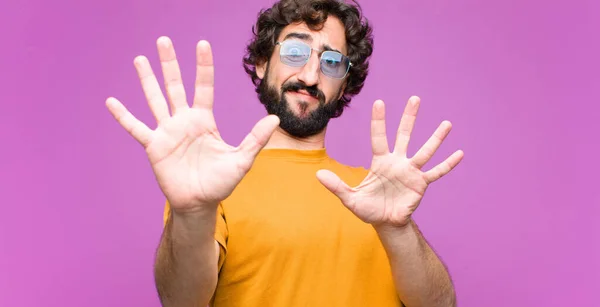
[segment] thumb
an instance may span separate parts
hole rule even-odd
[[[349,203],[350,196],[353,190],[351,187],[350,187],[334,173],[328,170],[321,170],[317,171],[316,175],[318,179],[327,189],[338,197],[345,205]]]
[[[247,156],[253,160],[261,149],[264,147],[279,124],[279,118],[274,115],[268,115],[257,122],[249,134],[243,139],[238,148],[243,154]]]

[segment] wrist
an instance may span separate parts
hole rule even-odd
[[[402,224],[394,224],[384,223],[378,224],[373,226],[375,230],[380,237],[387,238],[391,237],[396,238],[401,237],[414,231],[413,226],[412,219],[409,218],[406,223]]]
[[[374,227],[379,238],[384,247],[388,251],[397,251],[401,250],[408,251],[413,250],[413,247],[418,245],[419,237],[416,225],[415,226],[411,220],[406,224],[401,225],[391,224],[381,224]]]
[[[208,221],[214,221],[216,218],[217,211],[216,207],[212,208],[203,208],[195,210],[181,210],[173,209],[171,213],[174,220],[180,221],[191,225],[199,223],[205,223]]]
[[[196,229],[197,230],[201,230],[207,227],[213,231],[216,223],[217,209],[218,205],[210,206],[204,206],[193,208],[184,209],[180,209],[172,208],[171,213],[171,217],[174,223],[180,227],[190,230]]]
[[[202,203],[193,203],[186,202],[184,203],[168,200],[169,206],[172,213],[181,217],[192,218],[197,218],[216,213],[219,203],[220,202]]]

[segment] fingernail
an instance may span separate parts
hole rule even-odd
[[[169,47],[170,45],[170,40],[169,38],[165,36],[161,36],[160,38],[159,36],[158,43],[161,45],[165,47]]]

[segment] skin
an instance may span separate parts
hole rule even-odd
[[[135,57],[134,64],[150,108],[157,122],[157,128],[153,130],[133,116],[118,99],[109,96],[105,105],[117,121],[145,150],[158,183],[170,206],[171,213],[165,226],[157,252],[154,270],[156,287],[163,306],[206,306],[216,289],[219,246],[214,237],[218,203],[229,196],[239,182],[249,170],[257,154],[264,146],[279,123],[277,116],[267,116],[260,120],[237,147],[225,143],[221,138],[213,116],[214,72],[212,53],[208,42],[200,41],[197,45],[197,57],[195,91],[191,107],[187,99],[173,45],[169,37],[161,37],[156,41],[165,83],[167,98],[163,94],[146,56]]]
[[[276,116],[267,116],[260,120],[238,146],[229,145],[222,140],[215,123],[213,114],[214,74],[212,55],[208,42],[200,41],[197,46],[197,70],[194,95],[191,106],[185,92],[173,44],[168,37],[160,37],[156,43],[164,76],[167,98],[163,94],[146,56],[136,56],[134,63],[150,108],[157,122],[157,128],[153,130],[133,116],[120,101],[113,97],[106,99],[106,107],[118,122],[145,150],[159,185],[170,204],[172,213],[167,222],[158,248],[155,269],[156,286],[163,306],[205,306],[216,289],[219,246],[213,238],[218,203],[229,196],[250,168],[259,151],[264,148],[323,149],[326,130],[304,139],[294,138],[278,127],[279,121]],[[406,151],[421,100],[417,97],[411,97],[405,108],[397,134],[394,150],[390,153],[385,128],[385,107],[383,101],[378,100],[373,104],[371,130],[373,157],[369,175],[357,187],[350,187],[331,171],[321,170],[316,174],[318,180],[361,220],[372,225],[377,232],[389,258],[398,294],[405,306],[456,306],[455,294],[448,272],[423,237],[411,217],[413,212],[417,209],[428,186],[452,170],[464,156],[461,150],[457,151],[440,164],[427,171],[421,170],[451,130],[451,123],[444,121],[430,138],[413,157],[406,157]],[[316,84],[328,101],[345,86],[344,80],[330,79],[320,73],[317,54],[302,68],[292,68],[280,63],[278,53],[273,52],[269,73],[272,84],[278,88],[287,80],[298,80],[310,85]],[[318,50],[327,45],[346,53],[343,24],[335,18],[329,18],[321,31],[312,31],[302,24],[288,25],[281,34],[282,38],[290,32],[309,33],[312,47]],[[296,115],[305,116],[298,103],[302,100],[308,103],[307,111],[314,110],[317,102],[301,94],[289,94],[288,101]],[[260,78],[264,77],[266,62],[257,69]]]
[[[270,59],[269,84],[279,89],[283,83],[289,81],[299,81],[304,83],[308,86],[316,85],[325,95],[326,101],[331,101],[336,94],[340,93],[337,99],[341,98],[340,88],[345,88],[345,80],[341,80],[329,78],[322,74],[319,69],[319,54],[313,50],[311,57],[307,64],[302,67],[290,67],[280,62],[279,55],[279,47],[276,47]],[[305,23],[300,23],[289,25],[282,30],[278,38],[278,42],[291,33],[309,34],[311,38],[304,41],[310,44],[313,49],[321,50],[327,45],[339,51],[343,54],[347,54],[344,26],[339,19],[333,17],[327,19],[321,31],[312,31]],[[324,148],[326,129],[315,135],[305,138],[296,138],[278,127],[264,148],[283,148],[302,149],[306,150]],[[310,96],[293,93],[286,93],[289,104],[296,115],[301,117],[303,113],[299,103],[302,99],[309,104],[306,113],[316,109],[318,101]],[[257,66],[257,74],[261,79],[265,76],[266,63]]]
[[[379,236],[385,248],[390,261],[398,293],[402,301],[408,306],[452,306],[456,304],[454,289],[449,275],[445,267],[424,238],[411,217],[419,205],[428,185],[445,175],[459,163],[463,156],[463,151],[457,151],[445,161],[427,172],[420,171],[424,165],[432,156],[451,129],[451,123],[445,120],[421,149],[410,160],[405,154],[421,100],[414,95],[407,104],[398,129],[395,148],[390,153],[385,128],[385,105],[380,99],[373,104],[371,131],[373,158],[369,175],[356,187],[350,187],[335,174],[326,170],[320,170],[316,175],[320,182],[340,199],[345,206],[364,222],[372,224]],[[310,86],[315,85],[325,94],[327,102],[345,85],[344,80],[331,79],[323,75],[319,69],[318,55],[315,51],[306,65],[300,68],[287,66],[279,61],[277,49],[270,58],[269,80],[277,89],[285,82],[291,80],[301,81]],[[282,39],[290,33],[308,34],[311,38],[306,40],[314,49],[323,50],[326,45],[346,54],[344,25],[336,18],[328,18],[321,30],[313,32],[303,23],[290,25],[283,30],[278,39]],[[294,138],[278,127],[265,148],[277,147],[303,149],[314,149],[323,148],[326,130],[311,137],[302,139]],[[308,109],[313,111],[318,101],[308,99],[303,95],[294,94],[287,97],[292,109],[297,116],[305,115],[299,105],[300,100],[311,103]],[[266,65],[261,65],[257,71],[259,77],[263,78]]]

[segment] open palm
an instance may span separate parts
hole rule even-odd
[[[462,160],[463,152],[459,150],[454,153],[444,161],[428,171],[422,171],[423,166],[429,161],[450,131],[452,125],[445,120],[424,145],[410,158],[406,155],[408,144],[415,121],[420,101],[418,97],[411,97],[405,108],[398,131],[394,151],[390,153],[385,128],[385,116],[384,105],[382,101],[376,101],[373,107],[373,111],[371,127],[371,135],[373,158],[369,174],[365,178],[357,187],[350,187],[335,174],[326,170],[320,170],[317,175],[321,183],[334,194],[339,197],[343,204],[359,218],[365,222],[377,225],[404,226],[409,223],[412,213],[416,210],[429,184],[437,180],[452,170]]]
[[[214,80],[214,69],[211,49],[207,42],[201,40],[197,46],[197,70],[195,84],[195,93],[192,106],[188,104],[178,64],[172,42],[166,37],[160,37],[157,42],[159,56],[165,81],[165,88],[170,102],[171,112],[146,56],[137,56],[134,62],[142,87],[158,126],[154,131],[137,119],[116,99],[112,97],[107,99],[106,103],[109,110],[116,119],[145,149],[160,187],[173,209],[181,212],[197,210],[207,205],[215,205],[220,201],[228,197],[250,168],[257,154],[264,146],[279,123],[278,117],[270,115],[259,121],[238,147],[234,147],[224,142],[217,129],[213,114]]]

